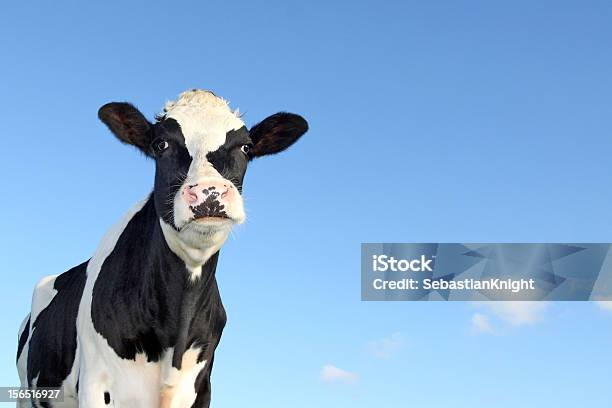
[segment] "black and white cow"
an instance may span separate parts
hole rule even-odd
[[[21,401],[18,406],[154,408],[161,407],[208,407],[210,402],[210,378],[214,356],[226,319],[215,276],[219,252],[233,225],[245,221],[241,189],[248,163],[254,158],[284,151],[308,130],[307,122],[300,116],[288,113],[274,114],[248,130],[236,111],[231,111],[226,101],[207,91],[193,90],[181,94],[176,101],[167,103],[162,114],[151,124],[133,105],[126,103],[109,103],[100,108],[99,117],[122,142],[133,145],[155,160],[156,169],[153,193],[137,204],[107,233],[96,251],[89,260],[61,274],[43,278],[34,289],[31,310],[19,332],[17,366],[23,387],[64,387],[64,403]]]

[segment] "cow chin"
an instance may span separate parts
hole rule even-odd
[[[211,248],[216,252],[225,242],[231,231],[232,223],[226,220],[207,220],[205,224],[198,220],[189,223],[182,229],[176,233],[176,237],[185,245],[190,248],[204,250]]]
[[[202,223],[194,221],[187,223],[183,228],[178,229],[161,219],[159,219],[166,242],[172,251],[184,261],[188,268],[196,268],[202,265],[215,253],[222,247],[230,233],[233,224],[229,221],[219,222],[214,222],[204,225]]]

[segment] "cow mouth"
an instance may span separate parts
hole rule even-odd
[[[197,222],[218,221],[228,221],[232,219],[225,214],[217,214],[215,215],[206,215],[194,217],[194,221]]]
[[[201,216],[192,218],[183,224],[181,227],[177,228],[179,232],[192,230],[193,231],[203,233],[211,228],[215,229],[218,228],[225,228],[232,224],[234,220],[226,215],[212,215],[210,216]]]

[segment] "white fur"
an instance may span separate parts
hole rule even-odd
[[[191,274],[191,279],[194,280],[201,276],[202,265],[215,253],[219,250],[226,240],[231,230],[231,223],[227,221],[216,221],[216,225],[201,226],[196,222],[191,223],[187,228],[177,231],[160,218],[159,221],[166,241],[171,250],[185,262],[187,268]]]
[[[227,131],[236,130],[244,126],[244,122],[240,119],[238,111],[231,111],[228,102],[209,91],[195,89],[181,93],[176,101],[166,103],[164,110],[165,117],[175,119],[181,127],[188,151],[194,159],[209,152],[214,151],[225,142]]]
[[[35,322],[38,314],[50,304],[57,292],[54,288],[55,279],[56,279],[58,275],[51,275],[43,278],[36,284],[32,298],[31,311],[31,323]]]

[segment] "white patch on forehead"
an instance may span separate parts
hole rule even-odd
[[[238,129],[244,126],[244,122],[240,119],[238,110],[232,111],[227,101],[215,95],[209,91],[195,89],[181,93],[177,100],[169,102],[165,105],[163,115],[167,118],[172,118],[176,120],[181,128],[188,151],[193,158],[197,156],[203,157],[209,152],[217,150],[225,141],[227,132]]]

